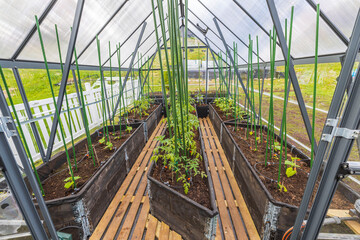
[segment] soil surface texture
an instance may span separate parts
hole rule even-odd
[[[167,168],[165,168],[163,162],[161,158],[159,158],[156,165],[153,169],[152,176],[154,178],[160,182],[164,183],[166,182],[170,184],[171,188],[180,193],[200,204],[208,208],[208,209],[212,209],[211,206],[209,189],[208,184],[208,178],[201,178],[200,174],[199,174],[192,178],[192,182],[187,195],[184,193],[183,184],[176,181],[176,174],[171,171]],[[201,143],[199,133],[196,129],[194,140],[196,140],[197,152],[201,153]],[[204,161],[200,159],[199,164],[199,171],[205,171]],[[168,137],[168,131],[164,134]]]
[[[109,159],[115,152],[131,135],[136,129],[132,129],[130,133],[126,132],[123,130],[121,135],[121,139],[116,139],[119,137],[120,131],[113,132],[109,132],[110,142],[113,144],[113,150],[105,149],[106,145],[104,144],[100,144],[99,141],[102,137],[102,135],[97,137],[94,141],[92,141],[95,154],[95,166],[92,158],[88,150],[88,146],[86,142],[81,150],[76,151],[77,169],[75,169],[74,163],[74,157],[70,158],[72,165],[74,176],[80,176],[81,178],[75,181],[76,185],[77,191],[86,184],[89,179],[100,169],[102,165],[106,163]],[[44,200],[50,200],[67,196],[71,194],[75,191],[73,188],[66,189],[64,186],[65,182],[63,181],[70,176],[67,161],[61,167],[55,170],[48,178],[43,181],[43,186],[45,193]],[[68,148],[68,153],[72,152],[72,148]],[[112,129],[109,125],[109,131]],[[100,132],[102,133],[102,128]]]
[[[280,191],[277,185],[279,164],[278,164],[280,156],[279,152],[275,152],[271,157],[268,157],[268,163],[265,167],[266,143],[266,133],[263,129],[263,143],[260,142],[260,132],[258,127],[257,130],[258,142],[256,151],[255,149],[255,134],[251,135],[249,133],[249,137],[247,140],[246,131],[246,127],[238,127],[236,132],[234,126],[226,125],[232,134],[234,139],[249,162],[255,169],[259,177],[275,200],[289,204],[299,206],[301,202],[308,178],[308,174],[310,173],[309,161],[297,160],[297,173],[290,177],[286,177],[286,170],[287,166],[284,164],[281,165],[281,172],[280,183],[286,187],[287,191]],[[329,208],[344,209],[348,209],[353,208],[353,204],[346,199],[342,194],[337,191]],[[287,152],[287,160],[292,161],[291,157],[297,157],[288,147]],[[285,148],[283,146],[283,152],[282,163],[286,161],[284,152]],[[317,182],[315,190],[317,189],[319,182]]]

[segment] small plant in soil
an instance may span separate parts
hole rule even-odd
[[[126,132],[129,133],[134,129],[130,126],[127,126],[126,128]]]
[[[74,176],[74,178],[69,177],[65,179],[64,178],[65,185],[64,183],[64,188],[69,189],[69,188],[73,188],[74,190],[75,186],[75,181],[81,178],[80,176]]]

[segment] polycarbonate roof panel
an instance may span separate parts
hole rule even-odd
[[[101,42],[101,54],[102,64],[109,57],[108,50],[108,42],[111,41],[111,49],[115,49],[119,41],[122,45],[128,37],[137,29],[135,33],[129,38],[121,49],[121,61],[122,67],[127,67],[124,62],[135,48],[142,26],[143,21],[146,20],[147,24],[142,41],[149,36],[152,31],[154,31],[153,17],[151,13],[152,11],[151,1],[134,0],[127,3],[121,11],[109,24],[99,36],[98,36]],[[96,44],[92,44],[79,59],[80,64],[92,64],[98,65],[98,56]],[[159,25],[159,20],[157,20],[157,21]],[[117,67],[117,60],[116,65]]]
[[[0,58],[8,59],[12,57],[12,56],[25,38],[35,23],[35,15],[40,16],[46,8],[50,2],[50,0],[34,0],[30,1],[16,0],[9,1],[1,0],[0,17],[0,27],[1,31],[0,38]]]
[[[76,0],[69,0],[67,1],[58,1],[53,8],[48,14],[44,21],[41,23],[40,28],[46,52],[47,60],[51,62],[60,62],[59,58],[57,42],[56,38],[55,25],[56,23],[58,30],[60,43],[62,56],[62,60],[65,61],[65,58],[70,37],[71,31],[71,27],[73,23],[74,16],[76,7]],[[18,58],[26,60],[35,60],[42,61],[43,57],[40,44],[38,32],[36,31],[26,46],[20,54]],[[64,18],[63,17],[64,12],[68,13],[68,17]],[[78,37],[79,40],[79,34]]]
[[[250,34],[254,45],[253,49],[256,53],[256,36],[258,36],[259,42],[259,56],[265,61],[270,61],[269,37],[261,28],[252,21],[250,17],[245,14],[232,0],[224,0],[222,4],[218,4],[211,0],[202,0],[200,1],[194,1],[190,2],[189,6],[194,13],[201,19],[207,23],[209,27],[217,33],[217,30],[213,20],[214,16],[218,19],[218,23],[225,38],[228,44],[232,44],[234,40],[238,45],[238,52],[247,62],[248,56],[249,33]],[[283,58],[279,47],[277,50],[277,60],[282,60]],[[254,53],[253,60],[256,60],[256,55]]]
[[[55,31],[55,24],[57,24],[60,38],[63,57],[63,61],[65,61],[65,56],[68,46],[70,35],[70,28],[72,27],[77,1],[75,0],[69,0],[65,1],[57,1],[55,5],[44,21],[40,26],[48,61],[53,62],[59,62]],[[82,14],[76,45],[77,53],[79,54],[96,34],[105,24],[111,16],[120,6],[125,0],[118,1],[104,0],[86,0]],[[31,39],[18,58],[28,60],[43,60],[38,35],[36,32]],[[119,11],[118,15],[123,13],[124,8]]]
[[[322,10],[326,16],[331,20],[344,35],[350,38],[354,25],[358,11],[360,8],[360,0],[338,0],[334,1],[324,0],[315,0],[316,4],[320,4],[321,12]]]
[[[306,1],[302,0],[277,0],[275,3],[283,29],[284,29],[285,19],[287,17],[289,23],[291,12],[291,7],[294,6],[294,20],[292,44],[291,55],[295,58],[314,56],[315,48],[315,37],[316,17],[316,13]],[[346,47],[327,25],[322,19],[320,19],[319,38],[319,55],[339,53],[345,52]],[[235,0],[241,5],[266,29],[272,29],[273,25],[267,5],[266,0],[251,1],[243,0]],[[238,6],[237,8],[239,12],[243,12]]]

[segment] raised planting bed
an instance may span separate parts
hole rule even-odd
[[[239,124],[235,134],[233,123],[222,123],[219,137],[235,177],[242,192],[257,229],[264,239],[281,239],[286,230],[293,226],[295,221],[304,190],[305,189],[309,171],[310,173],[309,159],[306,155],[290,143],[286,144],[288,151],[288,158],[292,157],[296,157],[300,159],[297,163],[299,166],[295,175],[289,178],[286,177],[286,166],[282,165],[281,179],[282,183],[287,188],[287,192],[278,190],[277,184],[278,164],[277,160],[270,160],[266,168],[264,163],[265,159],[266,143],[258,144],[258,148],[255,152],[253,146],[254,146],[255,136],[249,136],[249,140],[246,140],[246,124]],[[352,208],[352,204],[338,194],[334,198],[332,208]],[[263,126],[264,137],[266,138],[267,127]],[[280,141],[280,137],[275,134],[276,140]],[[260,129],[257,125],[258,134]]]
[[[152,136],[151,135],[155,129],[161,118],[163,111],[162,104],[152,104],[150,108],[146,111],[148,115],[143,115],[141,116],[130,111],[128,115],[128,121],[138,123],[143,121],[146,134],[146,141],[148,138],[148,136]]]
[[[87,142],[86,138],[75,144],[75,148],[78,164],[78,171],[74,171],[74,176],[82,177],[76,181],[78,189],[66,191],[64,187],[64,179],[70,175],[67,166],[65,152],[61,152],[55,155],[50,161],[39,166],[38,171],[40,177],[42,181],[45,192],[45,200],[56,229],[62,228],[66,226],[79,226],[80,230],[75,228],[73,239],[80,239],[79,235],[89,236],[101,218],[112,199],[128,173],[145,144],[146,140],[145,128],[143,123],[137,123],[129,125],[133,128],[130,133],[122,132],[122,138],[115,140],[111,133],[109,135],[114,146],[114,150],[104,149],[104,145],[97,143],[102,136],[103,127],[91,135],[92,140],[100,165],[94,167],[93,162],[91,157],[87,156]],[[68,150],[73,163],[73,152],[71,147]],[[119,134],[119,125],[115,125],[115,132]],[[113,127],[109,125],[109,133],[113,132]],[[121,127],[125,131],[125,124]]]
[[[206,172],[207,178],[201,178],[200,174],[191,179],[192,184],[187,194],[184,193],[183,185],[172,179],[171,171],[165,168],[161,160],[152,163],[148,175],[148,191],[150,202],[150,212],[157,218],[169,225],[171,229],[177,232],[185,239],[215,239],[218,212],[216,207],[214,189],[212,183],[211,176],[208,170],[208,161],[204,152],[204,144],[202,140],[200,130],[198,130],[194,139],[196,139],[198,152],[200,152],[204,160],[200,165],[199,170]]]
[[[226,121],[227,122],[233,122],[236,120],[234,119],[229,117],[229,119],[225,120],[219,115],[222,114],[223,115],[222,111],[217,108],[214,104],[209,104],[209,117],[213,123],[214,129],[217,135],[220,136],[221,126],[222,122]],[[246,119],[247,117],[248,116],[244,115],[242,120],[238,119],[238,123],[246,123]],[[220,111],[220,114],[219,113]]]

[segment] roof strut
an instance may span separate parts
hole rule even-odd
[[[130,72],[132,68],[133,64],[135,58],[143,35],[147,24],[147,22],[144,22],[143,25],[141,32],[134,50],[130,64],[122,86],[122,88],[123,90],[126,85],[126,83],[128,79]],[[116,113],[116,109],[118,108],[121,98],[119,97],[113,111],[112,119],[114,119]]]
[[[79,28],[80,22],[85,0],[78,0],[77,6],[76,8],[74,20],[69,43],[65,61],[64,69],[63,73],[59,92],[57,102],[57,109],[61,110],[65,92],[72,59],[75,45]],[[57,114],[55,114],[53,119],[52,126],[49,139],[47,152],[45,157],[45,161],[48,161],[50,159],[57,130],[58,122]]]
[[[11,58],[12,59],[16,59],[20,54],[25,47],[36,31],[36,24],[34,24],[32,28],[28,34],[20,45],[15,52]],[[58,0],[52,0],[39,18],[38,20],[40,25],[41,24],[53,7],[57,1]]]

